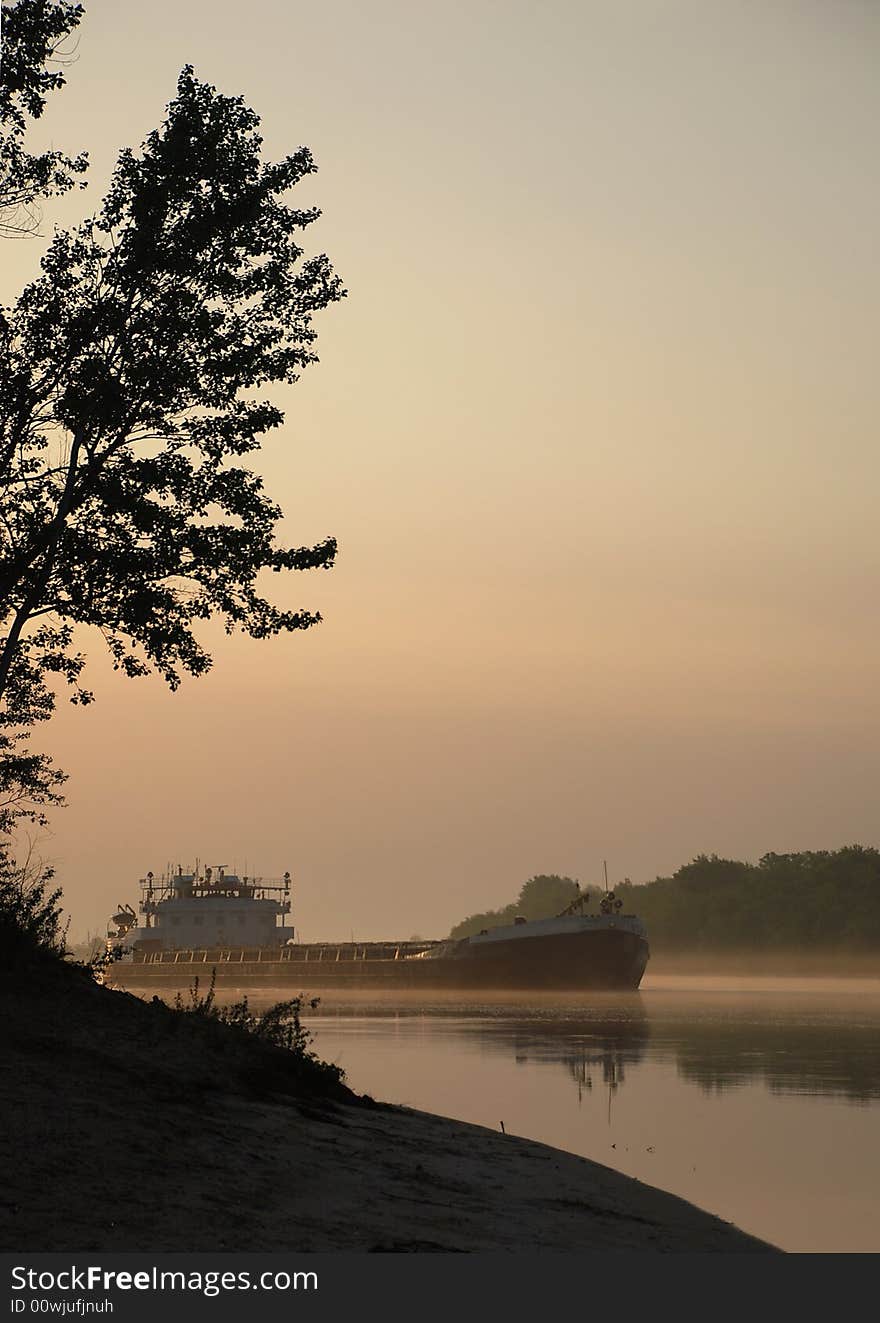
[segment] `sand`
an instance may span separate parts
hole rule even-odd
[[[57,977],[46,982],[7,980],[0,997],[0,1249],[24,1251],[279,1251],[376,1250],[409,1252],[626,1249],[694,1252],[767,1251],[772,1248],[689,1204],[592,1161],[526,1140],[409,1109],[373,1103],[339,1088],[331,1099],[309,1095],[274,1052],[258,1058],[225,1029],[216,1034],[127,994]]]

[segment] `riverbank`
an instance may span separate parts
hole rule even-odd
[[[386,1250],[397,1251],[646,1249],[668,1251],[743,1252],[771,1248],[685,1202],[573,1154],[459,1122],[358,1097],[340,1085],[318,1092],[291,1073],[283,1053],[253,1045],[219,1026],[207,1026],[126,993],[109,991],[62,970],[50,977],[0,987],[0,1171],[0,1248],[23,1251]]]

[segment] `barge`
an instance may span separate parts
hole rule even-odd
[[[285,920],[290,911],[291,879],[240,877],[221,866],[200,870],[198,863],[192,872],[167,873],[157,880],[151,872],[141,882],[140,917],[126,904],[113,917],[107,944],[113,958],[104,977],[108,985],[139,990],[186,988],[196,976],[214,978],[217,985],[240,988],[289,987],[300,991],[527,990],[637,990],[650,952],[644,924],[636,916],[622,914],[612,892],[605,892],[598,915],[588,914],[586,895],[555,917],[529,921],[521,919],[462,938],[430,941],[300,942]]]

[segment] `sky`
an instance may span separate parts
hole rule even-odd
[[[183,64],[260,113],[268,157],[309,145],[320,168],[290,198],[324,213],[305,234],[309,251],[327,251],[350,294],[319,317],[319,364],[277,397],[288,417],[257,459],[292,545],[336,535],[341,550],[334,570],[271,580],[280,603],[323,612],[317,629],[261,643],[213,632],[215,668],[177,691],[113,675],[97,638],[85,639],[95,706],[60,709],[40,738],[70,775],[67,803],[37,847],[56,866],[74,932],[99,929],[147,871],[195,859],[295,881],[295,919],[305,940],[441,935],[466,914],[507,903],[532,874],[555,871],[587,881],[662,876],[704,851],[754,860],[765,852],[880,844],[876,808],[880,750],[876,424],[880,201],[876,156],[880,11],[870,3],[706,0],[424,0],[326,0],[310,7],[283,0],[88,0],[66,89],[54,96],[32,142],[91,152],[90,188],[45,207],[42,234],[0,246],[0,298],[7,302],[36,271],[49,234],[99,206],[118,149],[139,143],[160,120]]]

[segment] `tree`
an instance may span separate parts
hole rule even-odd
[[[83,15],[82,5],[44,0],[20,0],[15,4],[2,6],[2,50],[0,54],[0,235],[13,235],[35,230],[39,217],[38,200],[66,192],[86,169],[87,157],[84,152],[73,158],[55,150],[36,155],[26,152],[24,142],[28,121],[41,117],[48,93],[64,86],[65,78],[61,68],[68,39]]]
[[[522,885],[516,908],[518,913],[528,919],[551,917],[559,912],[572,902],[579,893],[578,885],[571,877],[555,875],[535,875]]]
[[[24,142],[28,121],[41,117],[48,93],[63,86],[66,80],[61,69],[69,36],[79,24],[83,11],[80,5],[52,0],[19,0],[15,5],[2,5],[0,49],[0,236],[8,237],[35,231],[39,220],[39,200],[66,192],[88,165],[85,152],[72,159],[57,150],[34,155],[25,150]],[[43,822],[43,806],[61,801],[59,789],[65,778],[47,756],[30,752],[24,745],[31,725],[47,718],[52,708],[49,693],[19,660],[11,669],[4,702],[0,706],[0,830],[6,831],[21,815]],[[0,869],[4,876],[15,868],[4,846],[0,853]],[[4,489],[9,473],[0,469],[0,487]],[[43,648],[47,670],[53,668],[48,649]]]
[[[122,151],[107,196],[96,215],[73,230],[56,232],[42,263],[42,273],[0,317],[0,796],[27,812],[57,796],[57,777],[48,760],[20,751],[27,728],[53,711],[52,675],[71,684],[73,701],[91,701],[80,681],[84,658],[74,647],[74,627],[91,625],[102,633],[117,668],[132,677],[155,670],[175,689],[184,673],[202,675],[212,662],[196,635],[198,624],[213,617],[258,639],[314,625],[319,613],[278,609],[262,594],[261,573],[332,566],[336,542],[329,536],[313,546],[279,547],[274,537],[281,510],[264,492],[261,477],[241,462],[284,417],[279,407],[250,393],[272,383],[292,383],[315,358],[312,315],[346,293],[325,255],[306,258],[296,238],[320,213],[286,206],[282,195],[316,168],[305,147],[275,163],[262,162],[258,118],[239,97],[223,96],[185,67],[163,125],[150,134],[140,152]]]
[[[558,914],[580,894],[578,884],[570,878],[557,875],[535,875],[522,885],[517,900],[498,910],[483,912],[468,916],[451,929],[450,937],[456,939],[478,933],[483,929],[512,924],[517,917],[533,920],[552,917]]]

